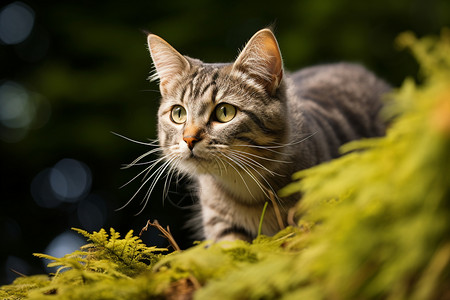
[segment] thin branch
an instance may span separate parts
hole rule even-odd
[[[147,231],[149,226],[151,226],[157,228],[163,235],[168,241],[175,251],[180,251],[181,253],[181,248],[179,247],[170,231],[170,229],[168,225],[166,230],[161,226],[157,220],[154,220],[153,224],[150,220],[148,220],[146,225],[142,229],[139,235],[140,238],[144,231]]]
[[[22,277],[26,277],[28,276],[24,274],[19,272],[20,271],[13,270],[15,269],[10,268],[9,270],[14,273]]]
[[[271,202],[272,202],[274,210],[280,230],[285,229],[286,227],[284,224],[278,205],[275,200],[275,198],[273,193],[271,190],[267,190],[269,194]]]
[[[296,221],[295,220],[295,216],[297,212],[297,208],[295,206],[291,208],[290,208],[288,212],[288,216],[287,221],[289,225],[294,227],[298,227],[298,225]]]

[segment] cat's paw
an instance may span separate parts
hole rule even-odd
[[[237,241],[243,241],[250,242],[253,240],[247,235],[243,234],[234,232],[231,232],[227,234],[222,236],[215,241],[216,242],[221,242],[226,241],[230,242]]]

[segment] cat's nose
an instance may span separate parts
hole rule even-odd
[[[192,151],[196,143],[200,141],[201,139],[200,137],[196,136],[188,135],[190,136],[184,136],[183,139],[186,143],[189,149]]]
[[[203,131],[200,127],[193,125],[189,125],[188,127],[187,125],[183,133],[183,139],[186,143],[189,149],[192,151],[196,143],[202,140],[203,132]]]

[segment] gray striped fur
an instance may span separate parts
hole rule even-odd
[[[277,197],[276,192],[290,182],[293,173],[339,156],[338,148],[344,143],[355,139],[384,135],[385,125],[377,118],[382,105],[380,99],[389,89],[387,84],[359,65],[343,63],[311,67],[289,74],[284,72],[277,42],[270,29],[263,29],[253,36],[234,63],[224,64],[209,64],[181,55],[161,38],[151,34],[148,38],[149,48],[155,67],[154,79],[159,79],[162,97],[158,115],[158,137],[161,150],[169,171],[187,174],[195,181],[197,194],[200,201],[199,227],[203,237],[210,240],[237,239],[250,240],[256,236],[263,206],[273,196],[278,205],[283,221],[286,222],[287,212],[298,200],[299,194],[285,199]],[[236,116],[229,123],[219,123],[214,116],[214,108],[221,103],[229,103],[237,108]],[[272,235],[280,229],[273,206],[269,206],[263,221],[262,234]],[[175,124],[170,118],[171,109],[176,105],[182,105],[187,110],[187,121],[182,124]],[[192,151],[185,141],[188,134],[196,139]]]

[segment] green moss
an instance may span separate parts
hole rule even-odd
[[[60,267],[57,272],[49,277],[42,275],[18,278],[12,284],[0,287],[0,299],[174,299],[178,298],[217,299],[447,299],[450,280],[450,59],[450,31],[444,29],[440,39],[430,37],[418,40],[410,33],[399,36],[398,43],[412,50],[422,66],[423,83],[419,86],[409,79],[389,97],[386,115],[396,116],[385,137],[354,142],[344,146],[341,150],[349,153],[338,159],[296,174],[293,183],[279,193],[285,195],[301,191],[304,195],[297,208],[297,217],[301,216],[298,227],[289,227],[272,237],[260,236],[251,243],[241,242],[201,243],[185,251],[177,251],[168,255],[161,254],[162,249],[146,246],[131,231],[122,238],[113,230],[90,233],[75,229],[91,242],[79,250],[60,258],[40,254],[36,256],[51,259],[50,266]]]

